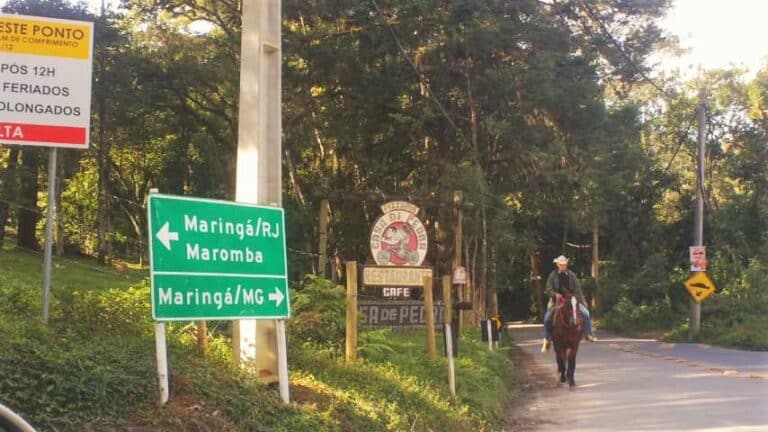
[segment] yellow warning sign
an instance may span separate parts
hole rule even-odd
[[[92,23],[42,18],[38,19],[32,19],[9,15],[0,15],[0,53],[24,54],[82,59],[90,59]]]
[[[500,314],[495,314],[490,317],[490,318],[497,330],[501,330],[503,326],[503,319]]]
[[[716,288],[713,282],[709,278],[705,272],[697,272],[684,283],[686,288],[696,302],[699,303],[709,297],[715,292]]]

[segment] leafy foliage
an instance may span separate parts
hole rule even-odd
[[[298,343],[309,342],[336,350],[340,349],[344,340],[346,324],[346,300],[344,288],[336,285],[331,281],[312,275],[308,275],[303,286],[292,293],[292,311],[293,317],[289,322],[290,335]]]
[[[488,353],[474,338],[461,339],[468,352],[458,369],[461,400],[452,401],[445,384],[445,362],[426,362],[423,350],[424,332],[362,334],[365,359],[356,364],[345,363],[339,349],[344,329],[344,291],[327,280],[310,276],[292,297],[295,315],[289,322],[289,343],[292,405],[282,405],[276,389],[259,384],[252,371],[233,365],[229,339],[221,331],[210,335],[209,350],[203,356],[197,348],[192,328],[186,323],[168,323],[168,333],[171,397],[169,405],[161,409],[154,408],[157,391],[149,294],[143,272],[123,274],[89,261],[58,260],[56,295],[52,325],[46,326],[39,322],[39,277],[35,276],[40,256],[6,247],[0,254],[0,267],[9,271],[0,272],[0,331],[4,336],[0,359],[0,394],[3,402],[19,412],[41,430],[80,431],[147,427],[163,431],[210,430],[301,430],[324,431],[359,430],[490,430],[501,422],[507,398],[498,398],[496,394],[508,394],[510,370],[504,352]],[[303,325],[310,320],[314,328]]]

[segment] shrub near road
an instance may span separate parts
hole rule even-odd
[[[474,333],[466,331],[462,340],[462,357],[457,360],[458,400],[452,400],[447,390],[445,360],[428,361],[424,357],[424,332],[385,333],[380,331],[361,335],[361,359],[355,366],[344,363],[341,348],[343,329],[343,290],[319,279],[311,279],[293,294],[295,314],[289,322],[289,361],[292,404],[281,405],[276,389],[260,385],[245,371],[232,367],[227,322],[213,322],[209,352],[205,356],[198,352],[190,323],[169,324],[169,357],[171,377],[171,402],[162,409],[155,408],[156,390],[153,329],[144,271],[119,272],[87,261],[67,259],[56,261],[52,323],[46,327],[39,322],[40,256],[5,247],[0,253],[0,333],[4,335],[0,356],[0,399],[42,430],[81,431],[123,430],[202,431],[299,431],[373,431],[404,430],[467,431],[499,429],[511,393],[510,368],[504,351],[488,352]]]

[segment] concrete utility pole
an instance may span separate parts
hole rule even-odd
[[[281,0],[244,0],[242,6],[242,31],[237,164],[236,201],[264,205],[282,206],[281,143]],[[242,320],[233,322],[233,356],[238,363],[253,361],[260,378],[266,382],[276,382],[278,378],[278,360],[277,333],[285,324],[270,320]],[[286,380],[286,394],[283,399],[287,401],[287,384]],[[281,382],[281,396],[283,391]]]
[[[699,92],[698,121],[698,140],[697,175],[695,221],[694,246],[703,246],[704,195],[703,197],[704,185],[705,160],[706,108],[705,102],[706,96],[705,90],[702,87]],[[691,297],[690,304],[690,317],[689,340],[693,340],[699,331],[701,315],[701,304],[695,301]]]

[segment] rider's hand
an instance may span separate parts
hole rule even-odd
[[[562,302],[563,300],[563,295],[559,293],[556,293],[556,299],[558,302]]]

